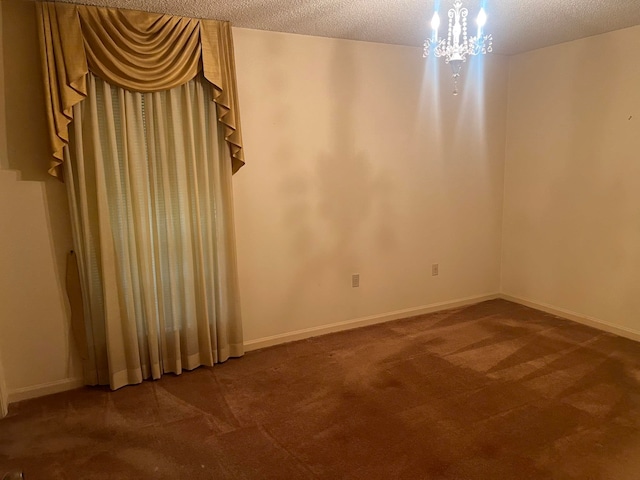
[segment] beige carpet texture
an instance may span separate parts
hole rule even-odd
[[[0,422],[0,472],[23,471],[25,480],[166,479],[349,479],[517,480],[536,479],[640,480],[640,344],[500,299],[474,305],[309,339],[252,352],[212,368],[203,368],[112,392],[102,388],[85,388],[10,405],[9,415]]]

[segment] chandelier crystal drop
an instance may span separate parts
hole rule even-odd
[[[462,6],[462,0],[455,0],[453,6],[448,12],[449,21],[447,38],[439,38],[438,33],[440,22],[440,18],[436,10],[431,21],[432,37],[427,39],[424,43],[423,57],[427,57],[432,49],[436,57],[445,57],[445,63],[452,65],[454,84],[454,95],[458,95],[458,88],[457,83],[461,73],[462,65],[470,55],[485,54],[492,51],[492,34],[484,35],[482,31],[487,19],[486,13],[482,7],[476,19],[477,27],[477,35],[469,37],[467,30],[468,9]]]

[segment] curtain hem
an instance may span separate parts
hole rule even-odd
[[[109,385],[112,390],[116,390],[128,385],[133,385],[142,383],[144,379],[142,373],[142,369],[138,368],[132,369],[122,370],[118,372],[115,372],[110,375],[110,380]]]
[[[4,372],[2,364],[0,364],[0,418],[5,417],[8,413],[8,394],[4,377]]]
[[[84,384],[89,386],[104,385],[108,385],[110,389],[114,391],[129,385],[136,385],[148,380],[158,380],[162,377],[156,377],[152,375],[147,371],[143,373],[148,368],[142,367],[141,368],[129,369],[119,371],[109,375],[110,379],[108,383],[93,382]],[[174,369],[162,369],[162,375],[169,374],[180,375],[185,371],[192,371],[204,367],[213,367],[217,364],[223,363],[232,358],[238,358],[243,357],[244,353],[226,356],[225,360],[217,361],[212,364],[205,362],[187,367],[180,367],[179,371],[174,371]]]

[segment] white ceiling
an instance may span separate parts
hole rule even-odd
[[[230,20],[234,26],[257,29],[414,46],[420,46],[429,32],[429,22],[434,10],[434,0],[64,0],[79,3],[143,10],[194,17]],[[494,53],[513,54],[640,24],[640,0],[484,0],[489,17],[485,31],[494,35]],[[482,0],[462,0],[469,9],[470,17],[474,17]],[[440,0],[440,14],[445,24],[446,12],[454,0]],[[446,26],[442,25],[441,34]]]

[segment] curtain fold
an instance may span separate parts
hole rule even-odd
[[[4,372],[2,364],[0,359],[0,419],[8,414],[8,394],[5,382],[4,376]]]
[[[202,71],[213,90],[212,100],[219,106],[218,119],[224,126],[223,137],[230,148],[233,173],[244,164],[235,72],[231,27],[228,22],[196,19],[137,11],[79,5],[56,2],[38,2],[37,6],[50,140],[53,158],[48,172],[55,176],[60,176],[64,160],[63,149],[69,140],[69,125],[73,117],[73,107],[87,96],[87,76],[90,71],[112,85],[132,91],[153,92],[171,89],[189,81]]]
[[[74,118],[64,164],[80,278],[83,287],[81,304],[88,322],[86,333],[88,357],[85,381],[90,384],[109,384],[113,389],[167,373],[213,364],[243,354],[242,331],[237,280],[231,184],[232,167],[229,150],[223,141],[224,127],[219,124],[211,90],[202,75],[170,90],[150,93],[133,92],[114,86],[90,73],[87,77],[87,99],[73,107]]]

